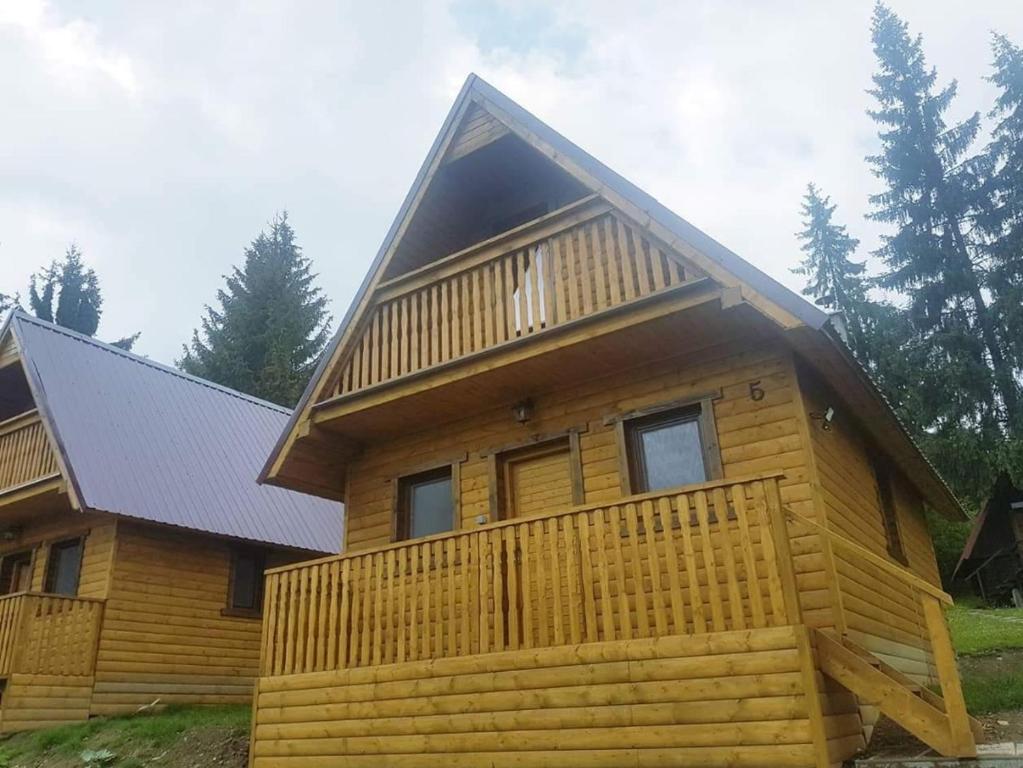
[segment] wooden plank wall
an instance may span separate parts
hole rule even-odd
[[[316,768],[333,766],[404,768],[410,766],[571,768],[575,766],[815,766],[815,752],[807,696],[808,646],[800,644],[794,627],[698,636],[636,640],[400,664],[370,668],[261,679],[256,699],[253,768]],[[826,728],[835,733],[854,727],[847,714],[826,718]]]
[[[808,412],[821,413],[829,405],[835,408],[836,416],[831,429],[825,432],[812,418],[810,431],[819,479],[819,487],[828,522],[833,529],[879,555],[889,558],[876,483],[870,460],[870,449],[857,428],[851,414],[808,373],[800,371]],[[850,636],[899,670],[924,682],[933,682],[933,677],[926,630],[918,597],[904,582],[836,552],[836,563],[840,576],[839,582]],[[940,584],[934,552],[919,496],[900,478],[896,481],[895,497],[899,526],[910,571],[934,584]]]
[[[86,720],[89,715],[93,681],[91,676],[15,674],[9,680],[3,695],[3,706],[0,718],[0,733],[46,728]]]
[[[260,620],[222,616],[221,611],[226,607],[231,552],[228,544],[214,539],[121,520],[118,524],[117,546],[97,662],[92,714],[123,713],[160,698],[161,703],[243,703],[249,700],[258,663]]]
[[[795,406],[796,380],[789,353],[781,346],[750,331],[749,337],[677,358],[670,358],[630,370],[620,371],[573,388],[535,397],[534,418],[524,426],[516,423],[507,408],[368,448],[350,468],[346,550],[353,551],[383,545],[391,541],[394,479],[423,466],[459,459],[460,528],[473,529],[478,516],[490,517],[487,454],[499,447],[528,442],[536,436],[552,436],[576,427],[584,429],[579,438],[585,504],[612,503],[622,497],[619,456],[615,429],[604,418],[661,403],[682,400],[720,389],[722,397],[713,404],[724,475],[733,479],[781,469],[787,474],[781,483],[782,501],[805,516],[814,517],[809,471]],[[813,626],[830,626],[830,596],[817,537],[807,537],[793,543],[805,620]],[[762,399],[754,400],[749,387],[754,383],[764,391]]]

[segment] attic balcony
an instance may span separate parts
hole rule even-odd
[[[25,502],[57,488],[61,482],[60,472],[43,424],[37,411],[32,410],[0,422],[0,510],[16,504],[20,507]]]
[[[668,246],[655,242],[598,196],[592,195],[502,234],[416,270],[391,278],[375,287],[372,302],[342,344],[346,356],[337,361],[319,401],[314,405],[306,433],[325,429],[354,443],[387,437],[408,429],[410,422],[421,427],[468,414],[468,409],[514,403],[537,392],[593,377],[613,366],[635,365],[664,349],[665,338],[682,339],[689,335],[678,317],[685,310],[690,331],[696,308],[720,310],[721,289],[695,267],[670,254]],[[335,448],[346,441],[332,439]]]

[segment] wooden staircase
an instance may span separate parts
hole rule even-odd
[[[976,741],[983,740],[983,731],[980,723],[966,713],[957,675],[953,686],[943,686],[944,698],[916,682],[851,640],[829,631],[815,630],[815,643],[821,671],[857,696],[861,703],[874,705],[885,715],[942,755],[952,757],[976,757]],[[936,664],[945,662],[936,652]]]

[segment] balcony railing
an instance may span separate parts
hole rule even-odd
[[[33,411],[0,423],[0,494],[58,474],[58,466],[49,445],[43,425],[37,412]]]
[[[377,303],[362,325],[360,336],[332,382],[331,396],[347,394],[535,334],[633,301],[692,279],[678,261],[667,256],[660,248],[614,214],[597,198],[587,198],[508,234],[453,255],[427,267],[388,281],[378,288]]]
[[[267,571],[261,668],[266,676],[370,666],[404,661],[602,641],[776,626],[798,622],[799,607],[792,561],[778,490],[778,474],[740,481],[724,481],[668,492],[626,498],[616,505],[578,507],[542,517],[510,520],[478,528]]]
[[[104,605],[103,600],[27,592],[0,597],[0,678],[14,674],[69,675],[92,675],[94,670],[96,649]]]

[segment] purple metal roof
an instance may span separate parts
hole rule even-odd
[[[341,546],[343,505],[290,490],[256,484],[258,472],[287,422],[290,410],[188,375],[16,311],[9,322],[18,341],[39,411],[51,426],[81,504],[86,508],[225,536],[322,552],[337,552]]]

